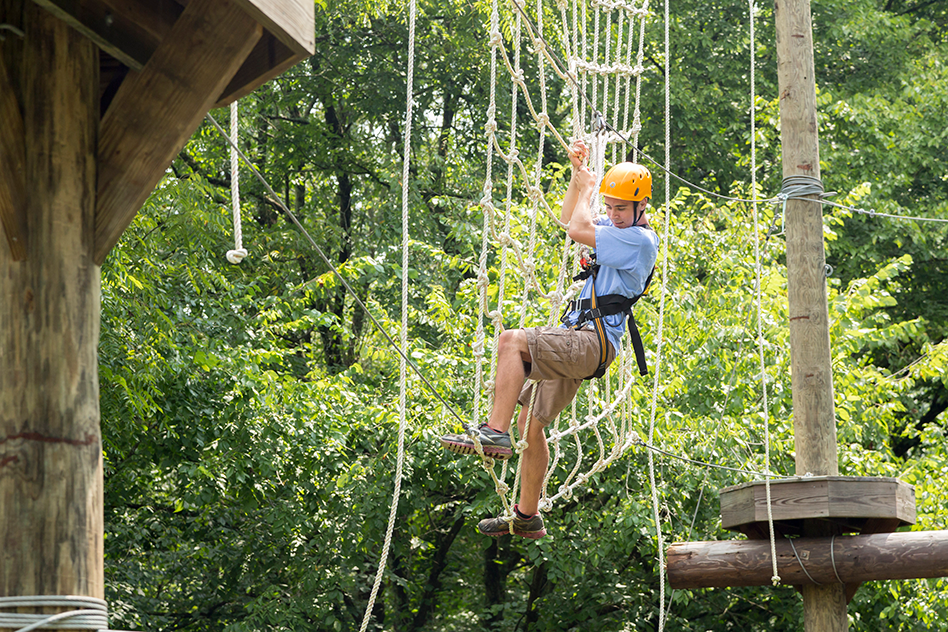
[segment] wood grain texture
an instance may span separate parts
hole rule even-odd
[[[838,475],[838,465],[831,357],[830,347],[821,205],[807,200],[788,200],[786,207],[787,261],[792,394],[797,475]],[[775,4],[783,177],[803,175],[820,178],[815,82],[809,0],[781,0]]]
[[[133,0],[33,0],[45,8],[98,45],[103,50],[133,70],[141,70],[166,34],[170,31],[181,10],[181,6],[172,0],[151,0],[144,2]]]
[[[104,598],[102,464],[97,363],[99,329],[100,269],[92,261],[95,190],[95,153],[98,117],[98,51],[92,43],[36,5],[28,1],[23,6],[25,36],[21,71],[13,87],[23,105],[27,184],[28,260],[14,264],[5,244],[0,243],[0,391],[0,595],[76,595]],[[18,0],[0,0],[8,8]]]
[[[315,3],[311,0],[234,0],[239,5],[289,48],[304,56],[311,56],[315,51]]]
[[[913,486],[893,478],[827,476],[789,479],[771,482],[771,504],[774,521],[785,521],[823,518],[858,519],[851,524],[861,527],[868,521],[894,521],[895,526],[915,523],[915,503]],[[722,526],[727,529],[738,529],[750,523],[767,523],[767,504],[765,483],[761,480],[727,488],[720,491]],[[875,528],[883,528],[881,522],[874,522]]]
[[[785,208],[791,374],[796,474],[801,475],[835,475],[839,473],[827,299],[821,204],[806,199],[788,200]],[[783,177],[804,175],[819,178],[820,174],[812,27],[809,0],[775,0],[775,18]],[[805,628],[807,632],[842,632],[848,629],[845,588],[839,585],[809,586],[803,591]],[[813,520],[803,520],[803,532],[836,528]]]
[[[824,586],[839,585],[836,575],[847,585],[876,580],[948,577],[948,531],[924,531],[852,536],[797,538],[792,548],[787,539],[777,540],[777,561],[781,584],[799,586],[814,585],[804,572],[801,562],[811,577]],[[769,541],[747,541],[673,543],[666,552],[669,582],[672,588],[687,588],[771,585],[772,568]]]
[[[0,224],[4,232],[11,256],[14,261],[23,261],[27,256],[27,228],[25,174],[25,152],[23,120],[12,82],[12,77],[8,72],[2,49],[0,49],[0,130],[4,130],[0,134]]]
[[[214,107],[225,107],[235,100],[242,98],[264,83],[278,76],[297,63],[309,56],[308,54],[301,54],[294,51],[268,32],[264,32],[257,44],[248,56],[246,60],[226,87]]]
[[[262,29],[254,20],[232,2],[225,0],[192,0],[142,71],[128,74],[102,120],[99,147],[99,170],[96,221],[95,261],[101,264],[174,158],[193,133],[259,39]]]

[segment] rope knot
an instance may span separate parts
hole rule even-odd
[[[248,251],[242,248],[240,249],[227,251],[226,256],[228,261],[233,264],[239,264],[242,260],[248,256]]]
[[[495,47],[499,47],[503,41],[502,36],[499,30],[491,30],[489,42],[491,46]]]
[[[543,128],[549,125],[550,121],[549,115],[545,112],[540,112],[537,116],[537,124],[539,128]]]

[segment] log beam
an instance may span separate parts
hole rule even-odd
[[[194,132],[261,36],[262,28],[248,15],[233,3],[226,0],[192,0],[142,71],[128,74],[102,120],[99,147],[99,169],[94,260],[100,265],[159,181],[170,163]]]
[[[920,531],[826,538],[805,538],[776,540],[778,574],[783,585],[810,586],[854,585],[867,581],[948,577],[948,531]],[[769,541],[762,540],[674,543],[667,551],[667,564],[669,583],[672,588],[763,586],[771,585],[772,567]]]

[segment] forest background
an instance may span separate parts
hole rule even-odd
[[[261,186],[243,171],[243,234],[250,256],[237,267],[223,257],[232,244],[227,146],[210,125],[196,133],[103,266],[101,398],[105,453],[106,577],[114,628],[152,630],[358,630],[377,567],[394,485],[399,358]],[[456,411],[471,412],[477,306],[476,272],[483,222],[481,209],[489,80],[488,4],[479,2],[419,0],[411,157],[409,270],[401,270],[401,181],[408,31],[404,4],[348,0],[316,5],[316,55],[240,101],[240,144],[394,338],[398,333],[401,274],[410,275],[410,357]],[[540,541],[483,538],[473,528],[479,519],[499,513],[501,503],[480,464],[444,453],[436,438],[458,428],[416,376],[410,376],[405,477],[387,569],[369,630],[656,630],[660,613],[658,555],[644,448],[637,446],[546,515],[551,535]],[[916,486],[918,529],[947,529],[946,366],[948,233],[943,224],[883,218],[824,207],[841,474],[898,477]],[[773,472],[793,474],[783,236],[767,234],[780,210],[761,204],[762,225],[755,234],[749,205],[717,199],[673,181],[667,207],[661,171],[655,165],[654,225],[671,216],[666,303],[655,443],[673,453],[740,469],[763,470],[764,450],[754,297],[754,239],[763,246],[763,320]],[[823,180],[838,202],[883,213],[948,218],[948,3],[944,0],[814,0],[813,13]],[[671,163],[674,174],[719,194],[750,193],[748,5],[739,3],[682,0],[671,7]],[[792,588],[674,591],[666,602],[668,630],[799,630],[802,626],[801,599]],[[731,538],[718,521],[717,490],[755,477],[657,456],[656,482],[665,541]],[[948,630],[948,583],[933,581],[872,582],[861,587],[849,609],[852,630]],[[756,133],[761,198],[777,194],[781,177],[772,7],[758,7]],[[640,146],[663,163],[663,17],[655,6],[647,18]],[[544,193],[555,208],[568,180],[568,163],[560,147],[549,142],[542,158]],[[539,219],[538,271],[552,276],[563,235],[546,217]],[[550,120],[570,134],[568,85],[547,76]],[[648,429],[651,380],[633,387],[626,418],[643,435]],[[636,306],[654,368],[660,289]],[[527,322],[544,322],[548,306],[530,301]],[[505,325],[515,327],[520,302],[510,298]],[[505,166],[495,165],[494,182],[502,182]],[[490,258],[492,279],[501,262]]]

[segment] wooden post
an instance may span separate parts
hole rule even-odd
[[[103,480],[97,365],[100,305],[100,268],[92,262],[96,181],[96,145],[98,118],[98,51],[92,43],[33,3],[25,0],[0,0],[0,19],[23,27],[25,38],[9,38],[0,47],[22,112],[25,156],[27,240],[26,259],[15,263],[6,240],[0,238],[0,596],[71,595],[104,598],[103,553]]]
[[[797,475],[838,475],[832,371],[829,334],[821,205],[805,200],[788,200],[786,206],[788,288],[792,391]],[[780,104],[783,177],[804,175],[819,178],[820,174],[812,32],[809,0],[775,0],[775,16]],[[835,632],[848,630],[844,585],[803,586],[805,629],[809,632]],[[804,527],[804,536],[831,535],[819,521],[810,521]]]

